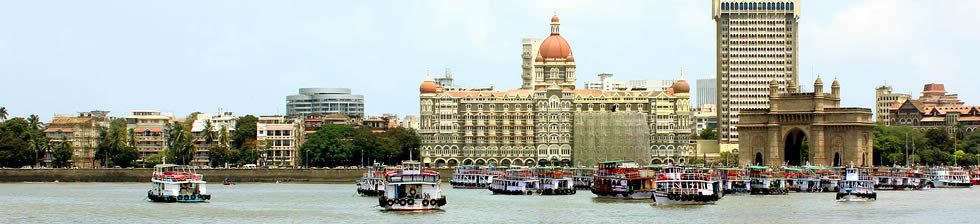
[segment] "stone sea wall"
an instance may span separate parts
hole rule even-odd
[[[225,178],[229,178],[236,183],[270,183],[274,182],[289,183],[314,183],[353,184],[367,170],[363,169],[338,169],[334,170],[328,169],[199,169],[199,173],[204,175],[205,180],[213,184],[220,184]],[[23,182],[51,182],[55,181],[64,182],[149,182],[152,169],[0,169],[0,183]],[[441,174],[444,183],[448,181],[452,173],[452,169],[437,169]]]

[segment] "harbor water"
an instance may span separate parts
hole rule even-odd
[[[776,196],[728,195],[714,205],[694,206],[658,206],[649,201],[629,201],[598,199],[585,189],[572,196],[527,196],[493,195],[489,190],[453,189],[447,184],[443,184],[443,192],[447,195],[448,205],[441,211],[417,212],[383,212],[377,205],[377,198],[356,196],[354,184],[242,184],[226,186],[218,184],[208,185],[208,191],[214,196],[210,202],[193,204],[153,203],[145,199],[149,183],[18,183],[14,184],[0,184],[0,223],[207,223],[502,223],[799,223],[980,223],[980,189],[934,189],[923,191],[880,191],[876,202],[836,202],[834,193],[794,193]]]

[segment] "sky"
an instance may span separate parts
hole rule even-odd
[[[570,44],[576,59],[578,86],[604,72],[614,73],[614,80],[677,79],[682,67],[685,79],[694,86],[694,79],[715,77],[715,23],[711,17],[710,1],[525,1],[521,0],[465,1],[39,1],[6,1],[0,9],[0,106],[6,107],[12,118],[36,114],[46,121],[56,114],[72,114],[79,111],[109,110],[111,116],[125,116],[133,110],[158,110],[182,117],[192,112],[216,113],[220,108],[240,114],[268,115],[285,114],[286,97],[305,87],[346,88],[364,96],[366,114],[418,115],[418,87],[429,69],[434,77],[450,67],[458,85],[465,87],[493,86],[499,90],[520,88],[521,38],[547,38],[551,16],[556,12],[561,20],[561,34]],[[980,51],[980,0],[934,1],[819,0],[800,3],[799,64],[801,86],[808,92],[818,74],[827,84],[836,76],[842,85],[842,106],[871,108],[874,104],[874,88],[887,82],[897,91],[917,96],[925,83],[942,83],[969,105],[980,105],[980,88],[976,88],[977,69],[972,69]]]

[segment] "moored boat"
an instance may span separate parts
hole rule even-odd
[[[869,175],[860,172],[857,168],[850,167],[845,169],[844,174],[839,182],[839,190],[836,196],[837,201],[869,201],[876,200],[877,195],[874,189],[874,184]]]
[[[593,184],[595,168],[573,168],[569,169],[574,173],[573,180],[575,189],[590,189]]]
[[[386,183],[386,166],[378,164],[373,165],[375,166],[369,167],[368,169],[356,183],[357,187],[357,193],[361,195],[368,196],[377,196],[383,194]]]
[[[722,184],[723,194],[750,193],[750,181],[744,169],[738,168],[719,168],[715,171],[718,173],[720,183]]]
[[[516,168],[512,169],[508,169],[505,173],[503,177],[493,179],[488,189],[495,194],[518,195],[531,195],[537,192],[539,182],[534,176],[531,170],[522,168]]]
[[[694,205],[713,204],[721,198],[719,182],[711,180],[711,169],[702,169],[678,167],[665,167],[661,169],[656,182],[656,188],[654,196],[655,202],[659,205]]]
[[[751,194],[756,195],[776,195],[787,194],[789,190],[787,187],[785,178],[778,173],[773,172],[771,168],[764,166],[749,166],[750,188]]]
[[[980,168],[979,170],[976,166],[971,172],[971,182],[973,185],[977,185],[980,184]]]
[[[486,189],[492,183],[493,179],[502,175],[502,172],[488,168],[482,168],[474,166],[460,166],[455,169],[452,177],[449,181],[453,188],[462,189]]]
[[[403,211],[431,210],[438,209],[446,205],[446,197],[442,193],[440,187],[441,182],[439,173],[434,171],[426,170],[422,170],[420,162],[414,161],[404,161],[402,169],[387,172],[385,176],[387,181],[383,193],[379,198],[379,205],[386,210]]]
[[[650,168],[642,168],[636,163],[631,161],[618,160],[614,161],[606,161],[598,163],[598,168],[594,174],[593,184],[591,187],[591,192],[601,198],[626,199],[652,199],[656,186],[656,174],[654,170]]]
[[[535,178],[538,180],[538,193],[542,195],[571,195],[576,193],[574,186],[573,180],[569,172],[566,172],[562,167],[537,167],[533,169]]]
[[[937,167],[927,171],[926,174],[931,180],[934,187],[939,188],[970,188],[973,184],[970,179],[970,178],[962,168],[958,167]]]
[[[206,186],[206,182],[201,174],[196,173],[194,167],[170,164],[159,164],[154,167],[154,171],[151,179],[152,183],[151,188],[147,193],[147,198],[155,202],[204,202],[211,199],[211,195],[207,193]]]

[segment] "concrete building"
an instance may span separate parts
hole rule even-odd
[[[198,114],[193,123],[192,122],[191,132],[194,138],[194,143],[197,148],[193,159],[191,162],[192,165],[201,166],[210,166],[209,148],[212,146],[221,144],[220,139],[222,134],[221,132],[222,128],[226,128],[228,137],[230,139],[237,123],[238,118],[231,112],[225,112],[221,111],[216,115],[201,113],[203,114]],[[211,126],[210,131],[214,134],[213,138],[208,142],[205,129],[209,122]]]
[[[90,112],[80,112],[76,115],[65,115],[59,114],[54,116],[43,131],[45,135],[51,143],[58,144],[64,141],[68,141],[71,145],[74,151],[72,157],[72,166],[83,168],[95,168],[101,162],[94,160],[100,138],[100,128],[108,128],[112,118],[108,117],[109,111],[92,111]],[[44,163],[52,163],[51,156],[46,155],[44,158]]]
[[[696,95],[697,101],[695,107],[699,108],[707,104],[717,105],[717,84],[716,79],[696,79]]]
[[[299,161],[298,150],[304,138],[303,133],[302,119],[296,118],[290,118],[282,116],[259,116],[256,126],[256,138],[258,142],[258,149],[260,156],[258,165],[263,166],[297,167]]]
[[[364,115],[364,105],[365,101],[363,95],[358,95],[352,94],[351,89],[345,88],[301,88],[298,95],[293,95],[287,96],[287,106],[286,104],[287,115],[293,117],[299,117],[310,114],[318,114],[341,113],[350,116],[359,117]]]
[[[161,113],[160,111],[144,110],[136,110],[130,115],[126,116],[127,124],[127,129],[129,129],[134,133],[136,150],[140,153],[140,157],[137,162],[143,162],[143,160],[168,148],[169,133],[175,119],[172,113]]]
[[[616,82],[612,80],[613,74],[609,73],[598,73],[599,80],[589,81],[584,82],[584,89],[607,91],[619,90],[623,90],[626,88],[626,84],[623,82]]]
[[[406,116],[400,121],[399,126],[400,127],[412,129],[417,130],[419,129],[419,120],[418,116],[411,115],[407,115],[409,116]]]
[[[669,88],[675,83],[680,80],[629,80],[627,87],[629,90],[646,91],[665,91]]]
[[[738,128],[740,111],[766,109],[769,105],[770,80],[776,80],[778,91],[786,91],[786,87],[798,81],[798,22],[800,15],[800,0],[712,0],[712,16],[716,23],[716,54],[717,97],[720,140],[724,143],[739,142]]]
[[[718,122],[717,117],[717,113],[716,108],[714,104],[705,104],[698,108],[694,112],[694,134],[699,134],[706,129],[710,127],[717,131]]]
[[[891,114],[889,110],[896,104],[901,103],[910,98],[910,94],[896,93],[892,93],[892,86],[883,85],[876,88],[875,121],[885,125],[892,125],[891,120]]]
[[[487,164],[508,165],[592,165],[593,160],[604,158],[623,158],[647,164],[668,162],[683,163],[691,158],[693,147],[690,143],[691,125],[689,86],[685,80],[678,81],[665,91],[606,91],[574,88],[575,63],[569,45],[559,33],[559,21],[556,15],[551,21],[551,35],[542,42],[524,40],[523,56],[526,70],[522,75],[524,82],[521,89],[502,91],[447,91],[428,78],[420,86],[420,104],[419,133],[422,141],[421,148],[422,162],[428,166],[483,165]],[[604,141],[594,136],[620,136],[627,131],[632,134],[631,141],[605,142],[613,145],[596,145]],[[590,137],[574,138],[588,131],[599,131]],[[628,127],[624,124],[637,124],[644,128]],[[529,55],[535,55],[533,64],[529,62]],[[581,161],[576,160],[575,153],[583,156]],[[534,45],[540,45],[535,54]]]
[[[775,79],[770,82],[770,107],[766,109],[743,110],[741,115],[742,119],[738,127],[744,138],[739,143],[739,165],[749,165],[760,164],[772,167],[785,165],[794,166],[806,165],[825,166],[873,166],[872,111],[868,108],[848,108],[840,106],[840,86],[837,80],[833,81],[830,94],[823,93],[823,84],[819,76],[814,83],[814,92],[800,93],[796,85],[791,84],[788,92],[779,92],[778,87],[779,83]],[[802,149],[805,144],[808,148],[807,153]]]

